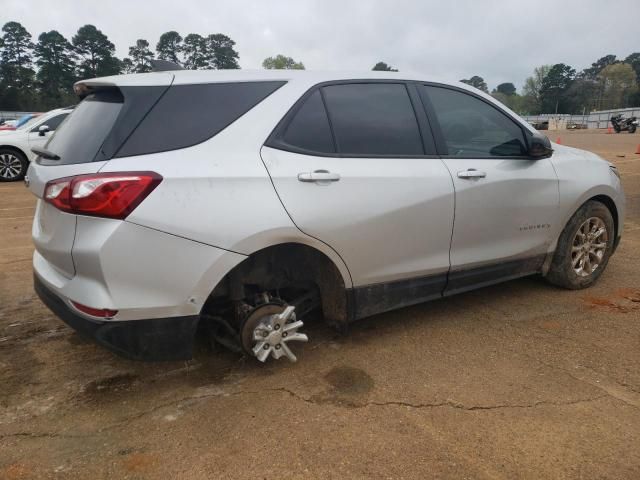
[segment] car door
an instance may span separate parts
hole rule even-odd
[[[454,200],[452,180],[446,167],[436,155],[426,116],[414,86],[400,82],[361,82],[326,84],[308,91],[280,123],[260,153],[283,205],[300,230],[328,244],[342,257],[350,271],[355,288],[356,316],[364,316],[441,295],[449,267],[449,249],[453,222]]]
[[[51,117],[39,123],[34,127],[29,130],[28,137],[29,148],[38,147],[43,147],[44,145],[49,139],[53,133],[68,115],[68,111]],[[50,128],[47,132],[40,132],[39,127],[46,126]],[[35,158],[35,154],[31,155]]]
[[[457,88],[423,84],[421,93],[434,128],[438,150],[453,179],[455,190],[455,218],[451,247],[451,268],[446,293],[450,294],[487,284],[539,271],[552,239],[550,233],[558,220],[559,196],[558,179],[549,158],[533,160],[529,157],[527,138],[531,133],[505,112],[485,98]]]

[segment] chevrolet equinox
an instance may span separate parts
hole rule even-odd
[[[78,81],[74,89],[82,100],[44,145],[37,147],[25,181],[38,200],[33,226],[35,290],[47,306],[68,324],[120,354],[137,359],[190,359],[196,330],[200,325],[219,343],[263,361],[285,357],[295,362],[296,342],[306,341],[302,319],[316,307],[329,324],[339,327],[357,319],[527,275],[542,274],[551,284],[570,289],[586,288],[598,280],[621,238],[625,199],[616,167],[592,153],[551,143],[505,106],[474,88],[401,73],[367,72],[363,74],[237,70],[229,71],[166,71]]]

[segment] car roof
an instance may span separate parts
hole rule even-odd
[[[414,73],[379,71],[323,71],[301,70],[252,70],[230,69],[228,70],[181,70],[120,75],[83,80],[76,83],[97,86],[103,85],[124,86],[142,86],[192,84],[230,82],[271,81],[301,81],[313,84],[331,81],[375,79],[384,79],[428,81],[458,85],[460,83],[419,73]]]
[[[76,82],[74,89],[82,96],[81,91],[89,88],[113,86],[117,87],[160,86],[214,83],[269,81],[284,81],[308,88],[320,83],[334,81],[365,80],[386,80],[430,82],[454,86],[461,89],[469,91],[486,99],[491,103],[500,105],[502,109],[517,117],[519,116],[507,107],[496,100],[488,94],[462,82],[448,78],[416,72],[360,71],[325,71],[303,70],[257,70],[230,69],[226,70],[180,70],[120,75],[83,80]],[[529,124],[524,125],[534,133],[535,131]]]

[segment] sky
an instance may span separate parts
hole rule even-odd
[[[89,23],[102,30],[116,46],[117,57],[123,58],[138,38],[144,38],[154,47],[160,35],[167,30],[177,30],[183,37],[190,33],[224,33],[235,41],[242,68],[260,68],[263,58],[281,53],[303,62],[308,70],[370,70],[376,62],[383,61],[402,71],[419,72],[436,77],[457,80],[477,75],[484,78],[490,89],[503,82],[513,82],[519,89],[535,67],[544,64],[567,63],[579,71],[610,52],[622,59],[634,51],[640,51],[640,1],[612,2],[605,0],[436,0],[225,0],[101,0],[0,0],[0,22],[17,21],[23,24],[36,40],[39,33],[55,29],[70,39],[80,26]]]

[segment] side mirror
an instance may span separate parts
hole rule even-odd
[[[534,134],[529,140],[529,149],[528,153],[531,158],[536,159],[548,158],[552,155],[553,151],[550,140],[546,136],[539,134]]]
[[[38,128],[39,136],[45,136],[47,132],[51,131],[48,125],[42,125]]]

